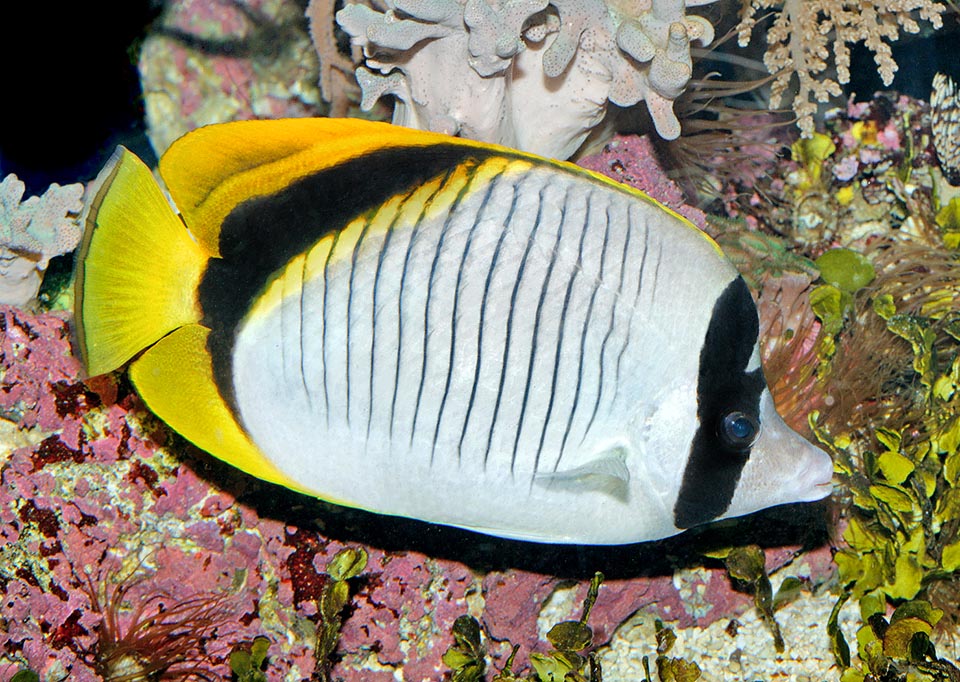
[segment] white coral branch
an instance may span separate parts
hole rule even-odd
[[[61,186],[53,183],[41,197],[32,197],[21,203],[26,186],[13,174],[9,174],[0,184],[0,304],[25,305],[36,297],[42,278],[51,258],[68,253],[78,246],[82,233],[77,220],[82,207],[83,184]]]
[[[651,0],[639,14],[626,16],[615,4],[597,0],[391,0],[382,12],[361,4],[347,4],[337,15],[337,21],[365,55],[365,68],[359,71],[365,109],[386,93],[396,97],[394,122],[513,146],[544,155],[565,158],[573,154],[605,115],[608,102],[627,107],[645,99],[659,135],[671,139],[679,135],[679,123],[673,111],[673,102],[688,84],[692,70],[690,43],[709,44],[714,38],[713,26],[705,19],[685,14],[687,6],[706,4],[715,0]]]
[[[898,39],[901,32],[916,33],[921,29],[914,16],[929,23],[936,29],[941,27],[945,6],[936,0],[742,0],[743,6],[737,31],[739,44],[744,47],[751,39],[759,16],[772,9],[775,15],[766,36],[767,49],[764,58],[765,65],[774,78],[771,88],[771,106],[777,107],[790,97],[790,88],[795,74],[797,86],[791,100],[803,135],[807,137],[812,135],[817,104],[841,93],[841,85],[850,81],[850,46],[861,41],[873,53],[879,74],[885,85],[890,85],[897,70],[890,43]],[[831,63],[836,67],[836,78],[830,77],[828,69]]]

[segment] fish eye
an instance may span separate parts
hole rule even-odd
[[[728,449],[735,452],[742,452],[753,446],[760,434],[760,422],[752,416],[741,411],[736,410],[726,413],[720,421],[718,434],[723,445]]]

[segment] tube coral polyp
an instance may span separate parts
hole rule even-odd
[[[213,682],[221,678],[212,669],[213,662],[206,646],[217,628],[226,622],[231,613],[228,594],[204,593],[176,602],[162,592],[148,593],[131,606],[130,591],[140,582],[131,578],[110,589],[105,583],[98,586],[88,576],[83,587],[91,602],[92,608],[104,616],[99,626],[98,640],[94,648],[92,665],[106,682],[128,682],[166,680],[201,680]]]

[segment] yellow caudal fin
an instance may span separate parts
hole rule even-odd
[[[119,147],[97,179],[93,196],[86,209],[84,239],[78,256],[75,312],[81,353],[89,375],[96,375],[116,369],[167,334],[181,326],[199,321],[201,314],[197,298],[197,288],[209,257],[192,238],[166,199],[147,166],[128,150]]]
[[[238,423],[217,388],[207,347],[208,329],[198,324],[187,324],[154,344],[132,363],[129,372],[136,389],[149,408],[180,434],[201,448],[232,465],[256,477],[303,492],[302,488],[279,471],[250,440]]]

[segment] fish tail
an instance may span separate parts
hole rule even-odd
[[[79,346],[88,375],[97,375],[114,370],[174,330],[201,320],[202,313],[197,294],[200,281],[210,257],[193,239],[167,200],[148,167],[128,150],[119,146],[97,179],[85,213],[85,234],[77,260],[75,313]]]

